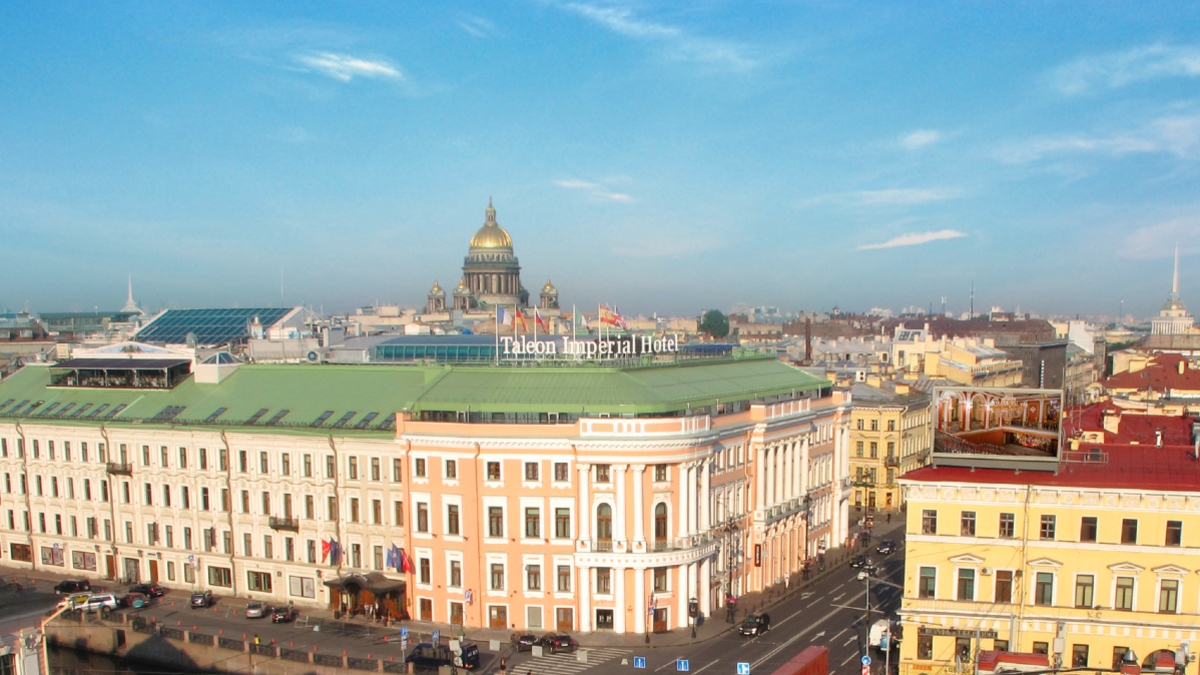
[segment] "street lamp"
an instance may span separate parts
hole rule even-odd
[[[693,597],[689,600],[688,609],[689,621],[691,629],[691,636],[694,640],[696,636],[696,621],[699,611],[699,605],[697,599]]]
[[[736,523],[730,522],[721,530],[726,537],[726,581],[725,585],[726,601],[726,617],[727,623],[733,623],[736,599],[733,593],[733,568],[736,562],[735,536],[739,529]]]
[[[864,657],[869,656],[870,622],[870,587],[872,581],[884,585],[903,590],[904,586],[871,576],[869,570],[874,568],[865,568],[859,573],[858,578],[864,580],[866,584],[864,615],[864,628],[863,653]],[[892,648],[892,637],[890,633],[890,621],[886,629],[887,638],[885,652],[885,675],[890,675],[890,656]]]

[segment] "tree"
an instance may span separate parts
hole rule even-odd
[[[705,312],[702,316],[699,326],[699,331],[707,334],[716,339],[721,339],[727,337],[730,329],[728,317],[718,310],[713,309]]]

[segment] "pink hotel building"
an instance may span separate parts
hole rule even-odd
[[[804,560],[846,540],[848,517],[848,394],[832,391],[829,382],[762,355],[718,357],[618,367],[595,363],[520,367],[500,365],[278,366],[193,364],[149,347],[140,356],[118,348],[57,364],[30,365],[0,383],[0,552],[6,564],[107,579],[150,580],[237,596],[347,609],[375,602],[398,616],[471,627],[636,633],[686,627],[691,599],[704,617],[718,614],[729,598],[764,589],[799,571]]]

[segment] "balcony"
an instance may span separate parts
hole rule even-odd
[[[269,527],[274,530],[281,531],[287,531],[298,532],[300,524],[299,518],[271,516],[269,518]]]
[[[885,466],[891,468],[898,468],[900,464],[900,458],[895,455],[890,455],[885,458]]]
[[[681,537],[670,539],[655,540],[650,547],[653,552],[660,552],[686,550],[705,545],[712,541],[712,536],[698,534],[690,537]]]
[[[613,552],[613,539],[598,539],[594,541],[594,550],[598,552]]]
[[[111,475],[118,475],[131,476],[133,465],[129,463],[106,462],[106,472]]]

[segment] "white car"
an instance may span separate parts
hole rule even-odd
[[[57,609],[66,608],[70,610],[78,609],[92,597],[92,593],[78,593],[62,597],[57,604]]]
[[[117,598],[111,593],[106,593],[91,596],[83,603],[81,608],[87,612],[98,612],[103,609],[116,610],[120,604]]]

